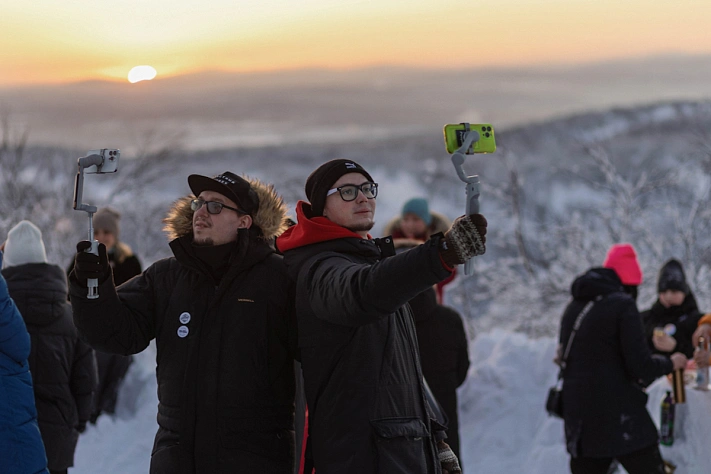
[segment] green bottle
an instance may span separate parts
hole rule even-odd
[[[672,396],[670,391],[667,391],[665,396],[661,403],[660,440],[661,445],[672,446],[674,439],[674,423],[675,407]]]

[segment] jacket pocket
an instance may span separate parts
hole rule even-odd
[[[406,474],[427,473],[426,444],[429,440],[429,434],[425,425],[419,418],[384,418],[386,419],[371,420],[375,435],[375,441],[377,456],[377,473],[398,474]]]
[[[294,431],[283,429],[269,429],[261,428],[249,429],[245,426],[241,426],[238,420],[235,425],[229,426],[225,423],[223,423],[220,436],[220,443],[222,447],[231,450],[244,451],[249,452],[255,455],[274,460],[293,460],[295,453],[295,435]]]

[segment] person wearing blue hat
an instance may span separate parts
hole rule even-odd
[[[415,197],[406,201],[400,214],[389,221],[384,228],[383,234],[392,236],[396,251],[403,251],[421,244],[426,241],[433,235],[440,232],[445,233],[451,224],[451,220],[441,213],[430,210],[428,202],[425,198]],[[443,303],[443,288],[456,277],[456,269],[451,276],[440,282],[435,287],[438,303]]]

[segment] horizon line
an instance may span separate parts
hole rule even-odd
[[[664,53],[583,61],[555,61],[543,63],[529,63],[514,65],[461,66],[455,67],[411,65],[406,64],[380,63],[355,67],[311,66],[295,68],[242,70],[209,68],[182,72],[175,74],[161,75],[150,81],[140,82],[158,82],[196,76],[213,74],[243,76],[277,75],[293,73],[322,72],[340,73],[361,72],[383,69],[437,72],[454,72],[471,71],[490,72],[519,71],[524,70],[533,71],[550,68],[559,70],[572,69],[627,63],[641,63],[672,58],[677,59],[711,58],[711,54],[707,53]],[[91,83],[124,84],[134,86],[141,83],[130,84],[126,78],[117,78],[105,76],[99,76],[83,79],[34,82],[21,82],[0,84],[0,90],[37,87],[44,86],[69,86]]]

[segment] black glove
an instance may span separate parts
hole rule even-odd
[[[441,466],[443,470],[450,474],[460,474],[462,473],[460,465],[458,460],[451,448],[447,443],[443,441],[437,442],[438,458],[440,462]]]
[[[74,273],[80,284],[87,285],[87,280],[93,278],[97,279],[100,284],[104,281],[111,275],[111,268],[108,259],[105,244],[99,243],[98,247],[98,256],[84,251],[92,246],[90,241],[82,241],[77,244],[77,252],[75,259]]]
[[[462,216],[456,219],[441,241],[439,251],[442,259],[449,267],[453,267],[459,264],[463,264],[472,257],[485,254],[485,249],[487,226],[487,222],[484,216],[480,214],[473,214],[468,216]]]

